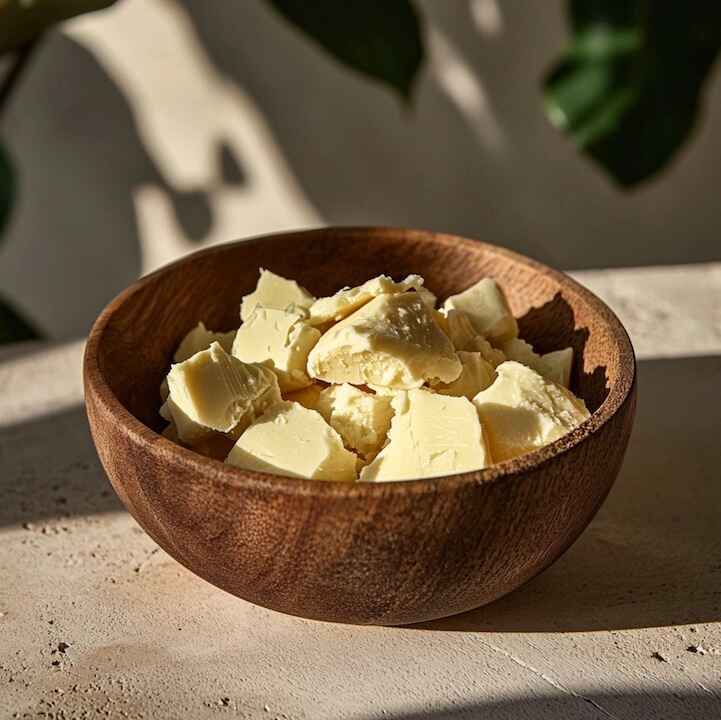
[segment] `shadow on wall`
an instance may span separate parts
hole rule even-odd
[[[328,223],[407,225],[457,233],[508,246],[565,269],[717,260],[720,225],[715,188],[721,183],[721,166],[716,162],[721,144],[721,123],[713,121],[721,110],[721,83],[715,75],[711,80],[704,123],[690,145],[660,180],[629,194],[620,192],[548,124],[542,111],[539,80],[566,42],[561,3],[496,3],[502,20],[498,34],[481,31],[472,7],[488,0],[440,3],[426,0],[419,4],[432,24],[433,63],[424,69],[414,109],[405,113],[393,96],[335,64],[260,3],[209,3],[199,0],[185,2],[207,51],[220,69],[251,95],[266,117],[308,197]]]
[[[374,713],[362,716],[363,720],[445,720],[595,720],[600,718],[646,720],[661,718],[672,720],[684,718],[716,718],[721,712],[721,698],[711,693],[658,689],[645,692],[614,691],[610,690],[603,692],[594,691],[581,694],[569,691],[565,694],[512,697],[500,700],[489,699],[481,702],[465,704],[459,703],[442,710]]]
[[[186,238],[201,243],[214,223],[205,191],[181,192],[167,183],[141,141],[127,100],[90,52],[64,35],[52,33],[35,56],[8,113],[7,137],[19,171],[20,195],[11,228],[3,244],[0,268],[0,288],[37,315],[49,337],[61,338],[85,335],[102,307],[141,273],[141,245],[132,192],[149,183],[161,188],[172,203],[177,220]],[[246,181],[246,172],[230,147],[220,144],[216,149],[219,175],[227,185],[241,185]]]
[[[560,4],[502,3],[498,33],[482,30],[471,9],[483,0],[447,3],[422,2],[434,58],[424,70],[414,110],[406,113],[392,94],[337,65],[282,21],[263,3],[212,3],[190,0],[181,6],[166,0],[167,12],[186,12],[216,70],[254,100],[309,200],[328,223],[405,225],[455,232],[506,245],[563,268],[699,261],[717,258],[720,223],[715,189],[720,181],[721,124],[712,120],[721,107],[721,84],[712,81],[702,131],[662,180],[627,196],[618,191],[549,126],[541,112],[538,80],[565,41]],[[8,113],[4,133],[23,176],[21,199],[0,263],[0,286],[56,339],[84,335],[102,306],[141,272],[140,239],[132,193],[150,183],[166,191],[185,236],[201,241],[218,222],[220,237],[235,238],[249,232],[240,221],[214,218],[204,192],[177,192],[163,179],[137,131],[127,101],[93,55],[64,36],[53,33],[36,56]],[[258,170],[220,146],[217,155],[226,182],[238,184]],[[138,63],[153,61],[170,51],[161,41],[153,58],[137,58]],[[153,243],[163,230],[149,228],[142,240]],[[272,226],[274,215],[266,206],[262,221]],[[112,12],[96,21],[113,23]],[[174,83],[170,61],[167,82]]]

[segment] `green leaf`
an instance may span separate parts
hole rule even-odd
[[[18,310],[8,301],[0,297],[0,345],[9,343],[41,338],[41,334],[30,321],[22,317]]]
[[[47,28],[63,20],[82,14],[105,8],[113,4],[114,0],[0,0],[0,54],[22,47]]]
[[[572,39],[561,60],[545,79],[544,106],[551,122],[566,133],[624,187],[639,183],[665,167],[693,130],[699,113],[703,86],[721,47],[721,3],[704,0],[685,0],[681,2],[654,2],[648,0],[570,0],[569,11]]]
[[[414,82],[423,60],[424,51],[419,18],[409,0],[312,0],[269,0],[272,6],[290,22],[311,37],[340,62],[376,80],[386,83],[400,93],[405,100],[410,100]]]
[[[2,233],[7,225],[10,215],[15,196],[14,174],[11,159],[1,142],[0,144],[0,241],[2,238]]]

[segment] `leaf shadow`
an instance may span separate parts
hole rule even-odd
[[[4,263],[0,270],[0,286],[31,318],[35,307],[43,317],[43,324],[56,340],[85,335],[102,306],[141,274],[143,263],[139,222],[136,212],[135,195],[139,188],[151,186],[160,189],[170,202],[183,237],[198,244],[207,238],[216,222],[210,195],[222,185],[244,186],[249,182],[243,159],[219,139],[206,150],[214,156],[217,177],[204,188],[177,188],[156,163],[141,135],[136,116],[122,87],[87,48],[65,34],[51,33],[41,44],[4,118],[4,137],[14,156],[21,196],[4,242]]]

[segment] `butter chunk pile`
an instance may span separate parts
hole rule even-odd
[[[226,333],[210,331],[201,322],[182,339],[161,390],[161,414],[169,423],[163,435],[199,452],[245,469],[310,479],[378,482],[434,477],[480,469],[537,449],[563,436],[589,417],[587,406],[568,389],[573,358],[571,347],[541,355],[518,336],[518,326],[501,289],[494,280],[486,277],[461,293],[447,298],[440,309],[420,276],[410,275],[399,283],[383,275],[329,297],[316,298],[293,281],[261,269],[256,290],[242,299],[239,330]]]

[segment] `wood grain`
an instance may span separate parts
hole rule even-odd
[[[615,316],[600,300],[565,275],[502,248],[453,236],[389,228],[331,228],[269,236],[215,247],[187,257],[135,283],[107,307],[94,325],[86,349],[84,371],[87,411],[96,448],[116,492],[139,523],[173,557],[200,576],[234,595],[280,611],[324,620],[374,624],[414,623],[466,611],[506,594],[548,566],[574,541],[596,512],[618,473],[630,433],[635,407],[635,359],[628,336]],[[418,272],[439,297],[460,291],[483,276],[494,276],[506,290],[524,336],[543,352],[571,344],[578,353],[571,385],[595,413],[580,428],[543,450],[481,471],[431,480],[370,484],[325,483],[247,472],[198,455],[159,436],[158,387],[179,339],[201,319],[212,329],[227,330],[237,326],[240,298],[254,288],[259,266],[296,279],[318,296],[382,273],[398,276]]]

